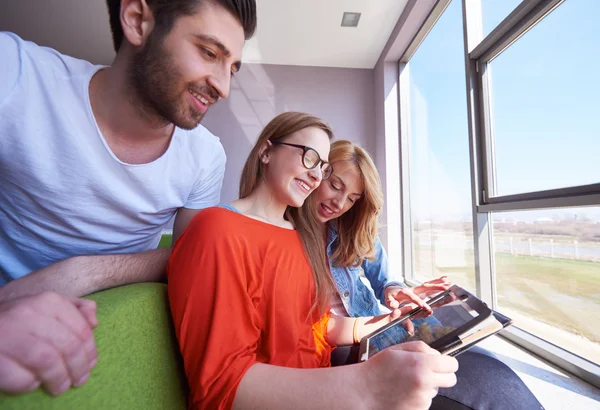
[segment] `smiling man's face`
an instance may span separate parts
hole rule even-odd
[[[128,74],[132,90],[144,110],[150,115],[156,116],[181,128],[192,129],[199,124],[209,107],[220,98],[228,98],[232,73],[239,71],[244,38],[243,27],[235,17],[220,5],[205,1],[194,14],[177,18],[168,34],[162,37],[153,31],[144,45],[134,56]]]

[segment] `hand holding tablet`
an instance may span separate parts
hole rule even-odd
[[[417,308],[366,336],[361,340],[359,356],[359,361],[365,361],[382,350],[390,346],[411,341],[421,340],[434,349],[444,354],[456,355],[466,350],[484,338],[496,333],[512,322],[507,318],[502,316],[488,308],[486,304],[467,291],[457,286],[451,288],[425,300],[434,312],[426,317],[422,308]]]

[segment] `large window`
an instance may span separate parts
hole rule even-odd
[[[513,318],[516,330],[505,333],[509,338],[600,387],[600,213],[600,130],[597,99],[600,94],[600,24],[600,0],[439,0],[439,13],[428,19],[415,40],[401,60],[400,94],[402,131],[400,148],[407,153],[408,175],[404,175],[403,203],[409,210],[410,233],[403,249],[411,254],[411,274],[420,281],[447,274],[453,282],[475,291],[496,309]]]
[[[491,62],[491,102],[492,134],[495,144],[496,195],[504,195],[595,183],[600,182],[600,167],[597,160],[600,155],[600,124],[598,120],[598,99],[600,95],[600,44],[600,25],[597,20],[600,13],[600,1],[594,0],[566,1]]]
[[[591,361],[600,363],[600,207],[588,208],[560,209],[498,213],[493,215],[495,263],[498,309],[513,318],[515,325]]]
[[[414,273],[417,280],[424,281],[445,275],[454,282],[471,290],[475,289],[469,162],[469,154],[466,97],[464,86],[465,73],[463,47],[461,7],[460,2],[453,2],[447,9],[411,59],[403,75],[409,75],[410,111],[409,143],[410,147],[410,201]]]
[[[489,177],[480,185],[490,198],[482,197],[481,215],[488,218],[480,227],[487,225],[492,233],[490,246],[494,252],[494,264],[488,269],[482,269],[480,275],[495,275],[496,308],[509,314],[522,329],[595,363],[600,363],[600,324],[594,322],[600,315],[600,207],[572,207],[576,205],[600,205],[600,201],[594,199],[594,184],[600,183],[600,168],[596,165],[600,146],[600,127],[597,123],[596,97],[600,92],[600,81],[597,76],[600,66],[600,29],[594,18],[600,11],[600,2],[593,0],[565,1],[529,1],[545,12],[524,17],[513,27],[505,27],[508,34],[515,32],[514,41],[502,46],[492,46],[479,60],[483,93],[477,98],[485,125],[476,138],[488,150],[481,161]],[[589,55],[583,62],[576,56]],[[556,205],[572,205],[563,209]]]

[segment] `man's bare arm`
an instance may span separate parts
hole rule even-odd
[[[0,289],[0,301],[5,301],[25,296],[34,295],[46,291],[53,291],[67,296],[78,297],[108,288],[140,282],[160,281],[164,278],[166,265],[171,253],[170,249],[159,249],[141,253],[132,254],[76,256],[56,263],[31,273],[9,283]]]

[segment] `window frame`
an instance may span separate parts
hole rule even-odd
[[[507,195],[496,195],[494,143],[491,100],[491,61],[499,55],[566,0],[524,0],[500,23],[487,36],[483,37],[481,0],[453,0],[462,2],[463,28],[471,182],[473,231],[476,285],[476,294],[493,308],[497,308],[492,212],[600,205],[600,183]],[[452,0],[438,0],[399,61],[398,95],[399,107],[400,190],[401,196],[402,246],[404,278],[411,285],[416,285],[413,251],[413,224],[410,205],[410,60]],[[536,354],[593,385],[600,388],[600,366],[519,328],[512,326],[503,331],[501,336]]]

